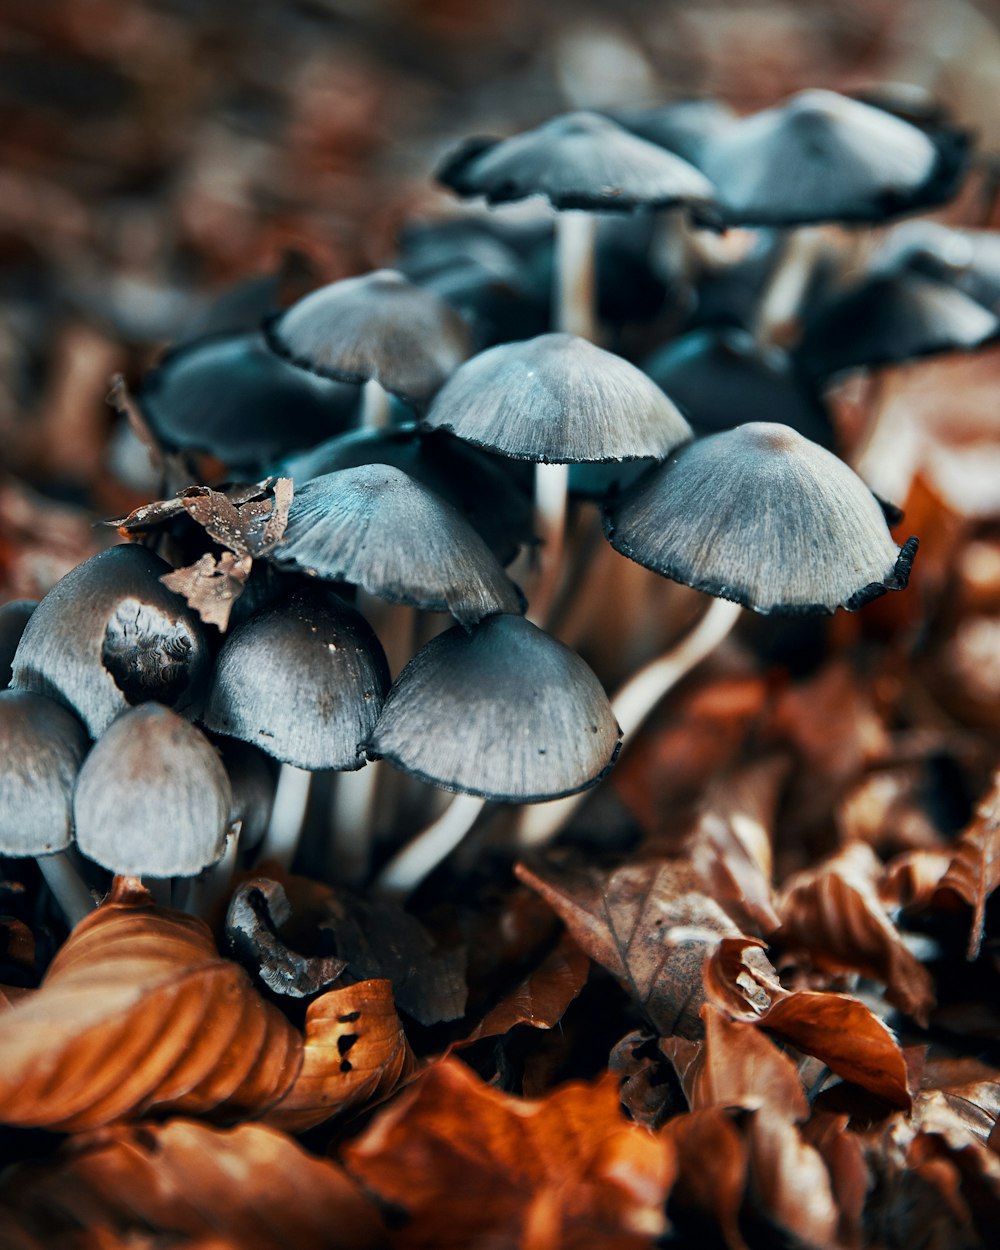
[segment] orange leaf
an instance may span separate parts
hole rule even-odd
[[[663,1206],[673,1173],[673,1154],[665,1140],[624,1119],[619,1108],[616,1079],[609,1076],[595,1084],[571,1083],[536,1101],[514,1098],[486,1085],[458,1060],[448,1058],[430,1067],[402,1094],[380,1112],[365,1133],[344,1149],[347,1168],[368,1188],[407,1211],[408,1221],[395,1233],[394,1244],[407,1250],[493,1244],[537,1250],[574,1246],[648,1247],[665,1228]]]
[[[55,958],[39,990],[0,1015],[0,1122],[69,1131],[91,1128],[156,1109],[233,1116],[257,1114],[285,1094],[301,1063],[302,1039],[282,1014],[259,998],[241,967],[219,956],[207,925],[190,915],[153,906],[146,892],[120,878],[111,900],[80,923]]]
[[[763,1209],[770,1221],[791,1235],[792,1244],[824,1250],[835,1244],[839,1222],[839,1213],[831,1188],[830,1177],[822,1157],[815,1148],[805,1142],[798,1128],[772,1108],[763,1107],[749,1119],[747,1138],[750,1149],[750,1174],[756,1205]]]
[[[746,1250],[739,1228],[739,1216],[747,1183],[748,1149],[743,1136],[729,1112],[721,1107],[713,1107],[677,1117],[668,1122],[662,1134],[675,1148],[678,1161],[678,1174],[671,1196],[671,1206],[709,1219],[719,1227],[730,1250]]]
[[[369,1103],[387,1094],[412,1073],[415,1062],[394,1007],[391,983],[386,980],[370,980],[325,993],[308,1006],[303,1066],[290,1091],[267,1116],[267,1123],[296,1133],[314,1126],[347,1109]]]
[[[982,940],[986,901],[1000,883],[1000,771],[994,777],[991,788],[980,803],[972,822],[959,838],[952,860],[939,886],[942,891],[950,890],[957,894],[975,910],[968,945],[967,958],[972,961],[978,955]]]
[[[166,1123],[119,1126],[74,1142],[69,1154],[30,1174],[14,1173],[0,1192],[0,1223],[48,1245],[124,1246],[177,1244],[175,1239],[206,1239],[198,1245],[232,1244],[243,1250],[286,1250],[291,1246],[320,1250],[364,1250],[385,1244],[385,1235],[374,1208],[336,1165],[309,1155],[287,1136],[270,1128],[250,1124],[226,1131],[184,1119]],[[81,1229],[104,1234],[103,1239],[68,1240]]]
[[[885,983],[889,1000],[924,1024],[934,1002],[933,984],[929,973],[905,945],[880,900],[877,886],[883,868],[868,844],[853,842],[817,868],[795,874],[786,884],[778,904],[782,920],[782,938],[805,948],[820,966],[836,970],[852,968]]]

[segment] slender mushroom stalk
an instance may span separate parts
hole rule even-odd
[[[566,210],[558,214],[556,220],[556,262],[553,277],[554,328],[558,331],[574,334],[592,342],[596,341],[596,262],[597,218],[594,213],[583,210]]]
[[[71,929],[97,907],[96,901],[73,863],[68,850],[51,854],[38,856],[36,860],[45,882],[65,916]]]
[[[424,829],[387,863],[379,874],[374,885],[374,891],[384,897],[401,900],[411,893],[466,837],[486,805],[487,800],[476,795],[458,794],[438,819]]]
[[[285,869],[290,869],[296,853],[303,828],[311,790],[312,772],[289,763],[282,762],[267,830],[258,849],[257,861],[274,860]]]
[[[364,384],[362,391],[361,416],[360,427],[366,430],[378,430],[386,428],[390,424],[391,398],[389,393],[376,378],[369,378]]]
[[[534,592],[531,597],[528,619],[544,628],[547,624],[559,590],[565,542],[568,500],[569,464],[539,462],[535,468],[535,526],[540,542],[540,568]]]

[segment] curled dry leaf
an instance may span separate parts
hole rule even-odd
[[[344,1150],[346,1166],[367,1188],[406,1211],[408,1220],[393,1237],[400,1250],[496,1245],[532,1250],[601,1245],[626,1250],[649,1246],[665,1229],[663,1207],[676,1163],[669,1141],[625,1120],[619,1108],[616,1080],[609,1076],[594,1084],[575,1083],[560,1087],[544,1099],[532,1101],[511,1097],[483,1083],[461,1062],[447,1058],[426,1070],[411,1087],[380,1112],[367,1130]]]
[[[416,1064],[394,1007],[391,984],[386,980],[371,980],[329,992],[318,998],[307,1008],[303,1065],[290,1091],[266,1117],[269,1124],[294,1132],[302,1131],[345,1111],[383,1098],[411,1075]]]
[[[919,909],[931,901],[952,861],[953,853],[949,847],[908,851],[896,856],[886,865],[883,877],[879,884],[879,896],[886,907],[892,909]]]
[[[218,558],[206,552],[193,564],[164,575],[160,579],[167,588],[182,596],[206,624],[215,625],[222,633],[227,629],[233,605],[243,592],[252,567],[252,562],[249,556],[238,557],[225,550]]]
[[[925,1065],[921,1080],[921,1098],[930,1093],[938,1092],[945,1103],[964,1125],[971,1136],[986,1146],[1000,1115],[1000,1070],[975,1058],[956,1059],[929,1059]]]
[[[981,947],[985,917],[986,901],[1000,883],[1000,771],[994,776],[992,786],[980,803],[971,824],[962,833],[957,843],[952,860],[939,886],[941,891],[950,891],[958,895],[974,909],[967,953],[968,960],[976,959]]]
[[[302,1061],[302,1039],[282,1015],[258,996],[242,968],[219,955],[206,924],[192,916],[154,906],[148,894],[133,879],[119,878],[110,900],[80,923],[56,956],[39,990],[0,1016],[0,1122],[66,1131],[84,1130],[146,1113],[151,1109],[230,1116],[255,1115],[279,1100],[291,1085]]]
[[[863,1236],[862,1219],[868,1192],[872,1181],[859,1137],[847,1131],[850,1118],[845,1115],[831,1115],[815,1112],[802,1130],[803,1138],[818,1151],[826,1166],[839,1214],[838,1240],[840,1244],[854,1250],[862,1245]]]
[[[284,1134],[258,1124],[223,1130],[178,1118],[167,1123],[120,1126],[74,1141],[64,1155],[39,1168],[17,1170],[0,1191],[0,1223],[48,1246],[113,1247],[153,1245],[214,1246],[217,1242],[247,1250],[287,1250],[291,1245],[316,1250],[364,1250],[385,1245],[385,1232],[372,1205],[338,1166],[310,1155]],[[88,1240],[72,1240],[82,1229],[87,1231]]]
[[[777,906],[782,920],[781,938],[808,951],[815,964],[832,971],[855,970],[884,983],[889,1000],[924,1025],[935,1000],[931,975],[906,946],[887,914],[877,891],[883,868],[868,844],[854,842],[816,868],[797,873],[787,880]]]
[[[746,1129],[750,1162],[749,1171],[754,1202],[760,1214],[783,1231],[796,1246],[827,1250],[836,1243],[839,1220],[839,1211],[832,1191],[829,1174],[820,1153],[805,1141],[797,1127],[772,1107],[764,1106],[750,1117]]]
[[[678,1163],[677,1177],[670,1197],[670,1210],[695,1216],[703,1226],[706,1221],[718,1226],[730,1250],[747,1250],[740,1231],[739,1218],[746,1190],[749,1155],[747,1144],[733,1112],[718,1106],[676,1117],[668,1122],[661,1135],[673,1145]]]
[[[535,969],[487,1013],[471,1033],[455,1045],[461,1047],[484,1038],[501,1036],[520,1024],[541,1029],[551,1029],[559,1022],[572,1001],[579,995],[587,980],[591,964],[590,959],[567,934],[563,934],[555,946]]]
[[[774,977],[760,973],[760,942],[736,939],[722,941],[705,968],[706,991],[714,1003],[738,1019],[754,1023],[803,1052],[819,1058],[835,1073],[881,1097],[893,1105],[908,1108],[911,1102],[906,1060],[892,1032],[863,1003],[846,995],[808,991],[786,991]]]
[[[546,868],[543,875],[518,864],[517,877],[539,892],[560,917],[579,946],[619,980],[662,1036],[696,1037],[701,1033],[700,1008],[703,1001],[702,966],[722,936],[737,936],[737,928],[718,904],[707,896],[696,873],[682,860],[653,860],[625,865],[609,874],[594,869],[572,870]]]

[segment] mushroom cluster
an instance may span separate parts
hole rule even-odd
[[[736,624],[741,606],[762,615],[849,612],[907,584],[918,541],[891,535],[900,517],[867,489],[823,401],[830,376],[941,351],[968,350],[997,336],[995,249],[967,242],[958,265],[933,232],[874,247],[869,227],[934,207],[957,192],[968,160],[967,137],[943,124],[926,130],[871,104],[815,90],[748,118],[703,101],[611,118],[575,112],[508,139],[471,139],[443,162],[437,177],[457,195],[497,206],[535,196],[552,208],[508,218],[500,207],[407,230],[392,268],[329,283],[244,330],[186,343],[168,354],[123,405],[151,447],[166,497],[116,522],[125,541],[72,570],[37,604],[0,609],[0,662],[10,664],[9,688],[0,695],[0,810],[5,854],[35,855],[69,909],[83,906],[73,875],[94,883],[94,867],[167,882],[183,900],[198,894],[175,883],[263,856],[296,857],[305,827],[318,832],[325,871],[399,893],[414,889],[490,805],[547,804],[537,819],[507,823],[523,841],[553,836],[571,810],[563,801],[599,783],[651,707]],[[616,697],[566,639],[581,610],[603,530],[615,553],[718,600],[673,653],[645,659]],[[588,610],[628,621],[630,603],[610,598]],[[443,811],[427,787],[460,796]],[[877,409],[862,444],[877,436]]]

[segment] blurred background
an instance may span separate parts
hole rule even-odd
[[[808,85],[853,89],[893,79],[928,88],[977,136],[982,160],[1000,152],[1000,10],[982,0],[759,0],[689,3],[642,0],[475,0],[4,0],[0,19],[0,598],[37,595],[102,541],[91,520],[126,509],[137,493],[108,471],[114,416],[105,401],[110,377],[121,370],[133,383],[169,342],[195,334],[211,300],[234,283],[284,267],[288,281],[309,285],[389,261],[403,222],[457,210],[429,177],[445,150],[470,133],[509,133],[568,107],[616,108],[714,94],[743,112],[762,107]]]

